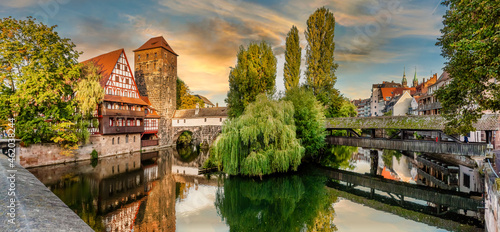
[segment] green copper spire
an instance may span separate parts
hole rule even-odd
[[[416,65],[415,68],[415,72],[413,82],[413,87],[416,87],[418,84],[418,82],[416,70]]]
[[[407,87],[407,80],[405,74],[405,68],[404,66],[404,71],[403,75],[402,84],[404,87]]]

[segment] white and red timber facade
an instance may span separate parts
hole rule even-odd
[[[139,91],[124,49],[119,49],[114,51],[98,56],[83,62],[83,63],[92,62],[99,68],[102,76],[100,83],[104,90],[105,94],[102,103],[99,104],[98,109],[95,115],[98,118],[99,124],[98,128],[89,128],[92,134],[91,141],[100,153],[108,154],[114,152],[135,151],[144,146],[154,146],[158,145],[158,129],[160,117],[155,109],[151,104],[147,96],[141,95]]]

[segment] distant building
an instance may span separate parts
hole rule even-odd
[[[435,115],[440,114],[441,105],[437,99],[435,95],[435,91],[444,86],[448,85],[451,80],[447,72],[442,72],[444,73],[431,84],[425,87],[426,92],[421,94],[418,100],[419,108],[418,106],[419,115]],[[434,73],[434,76],[428,81],[430,82],[438,75]]]
[[[358,115],[356,116],[361,117],[369,117],[371,112],[370,111],[370,99],[358,99],[360,100],[355,100],[351,101],[357,108]]]
[[[216,106],[207,98],[201,95],[193,95],[204,102],[205,108],[211,108]]]

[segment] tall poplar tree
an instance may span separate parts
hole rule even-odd
[[[441,113],[448,121],[445,129],[447,133],[453,134],[457,133],[464,134],[474,130],[472,124],[479,119],[485,110],[500,111],[500,74],[499,70],[500,64],[500,6],[499,1],[477,0],[466,1],[448,0],[442,3],[450,8],[444,17],[442,35],[437,45],[441,46],[442,54],[447,60],[444,70],[449,74],[452,79],[450,84],[436,92],[437,97],[442,105]]]
[[[305,36],[308,43],[306,51],[306,58],[307,68],[305,73],[306,75],[306,86],[311,89],[320,102],[332,108],[336,108],[339,107],[331,104],[338,104],[338,91],[334,87],[336,80],[335,72],[338,66],[334,61],[334,53],[335,45],[334,40],[335,19],[333,13],[324,7],[318,9],[311,15],[307,21],[307,28],[305,32]],[[329,111],[327,109],[327,117]]]
[[[288,32],[286,40],[285,62],[284,69],[284,81],[285,87],[287,91],[295,87],[298,87],[300,75],[301,53],[301,48],[299,42],[299,37],[298,30],[296,26],[292,26],[291,30]]]
[[[228,114],[229,118],[234,118],[240,116],[248,104],[255,101],[257,95],[261,93],[271,94],[274,90],[276,74],[276,66],[277,60],[273,53],[271,46],[265,42],[258,43],[251,43],[246,50],[242,45],[237,55],[237,62],[236,67],[232,68],[229,75],[229,89],[228,96],[225,100],[229,107]]]

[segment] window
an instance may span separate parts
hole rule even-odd
[[[120,69],[121,68],[119,63],[118,65],[117,63],[117,69]]]
[[[222,122],[222,118],[220,118],[220,122]]]
[[[114,145],[114,138],[112,138],[112,145]],[[114,168],[114,167],[113,166],[113,168]]]
[[[129,84],[129,79],[126,79],[126,82],[124,83]]]
[[[140,126],[140,120],[136,120],[136,126]]]
[[[128,139],[129,135],[126,135],[125,139],[126,141],[126,143],[128,143]],[[129,122],[130,122],[130,121],[129,120]]]
[[[177,120],[177,123],[179,123],[179,120]]]
[[[186,123],[186,119],[184,119],[184,123]]]
[[[149,70],[149,64],[147,64],[146,67],[147,70]]]
[[[107,109],[112,109],[112,107],[111,103],[107,103]]]
[[[155,59],[157,57],[157,53],[154,53]]]
[[[135,135],[133,138],[133,142],[135,142]],[[134,163],[134,169],[135,167],[135,161]]]
[[[112,174],[114,174],[114,166],[112,166]],[[111,187],[110,190],[111,192]]]
[[[156,69],[156,63],[154,63],[154,69]]]
[[[128,71],[128,67],[126,66],[124,66],[125,71]]]
[[[111,118],[109,122],[111,123],[109,123],[111,127],[112,125],[113,127],[113,120]]]
[[[119,76],[117,75],[115,75],[115,81],[118,82],[119,82]]]
[[[139,54],[138,56],[138,60],[140,60],[141,56]]]
[[[470,176],[467,174],[463,173],[463,183],[464,187],[470,188]]]
[[[146,59],[150,58],[149,57],[149,54],[146,54]]]
[[[207,118],[204,118],[204,122],[207,122]]]
[[[117,140],[117,144],[120,144],[120,137],[118,137]],[[118,173],[119,171],[119,165],[118,167]]]

